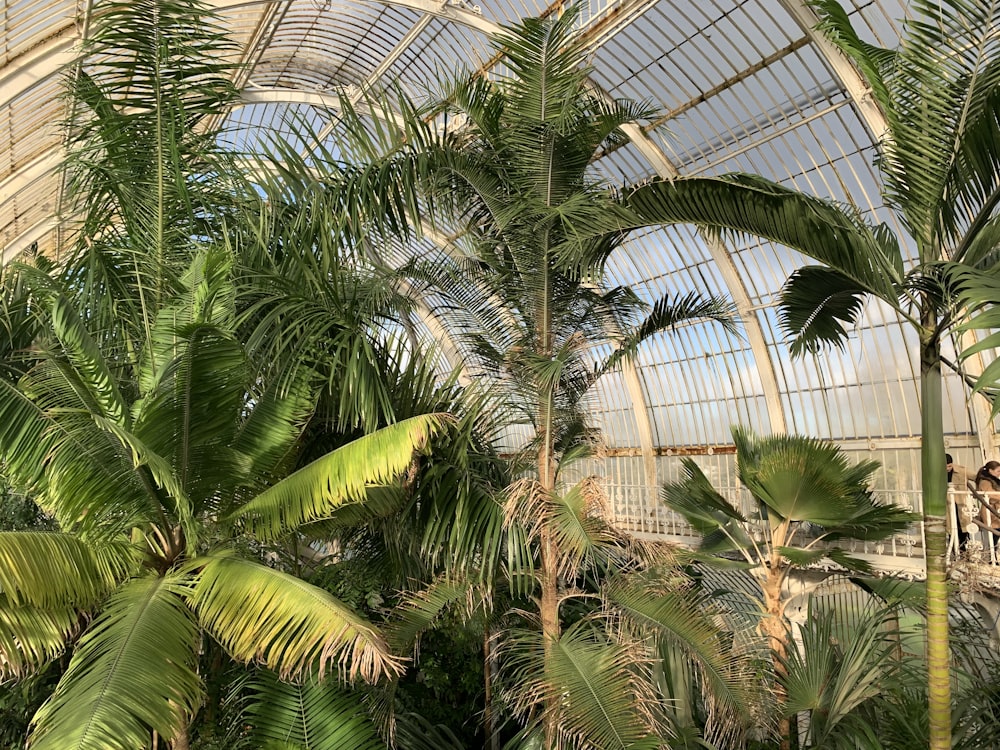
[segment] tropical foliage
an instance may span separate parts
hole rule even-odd
[[[949,275],[962,271],[977,272],[995,264],[997,202],[1000,198],[1000,166],[995,158],[1000,132],[1000,84],[996,28],[1000,12],[996,4],[961,0],[915,2],[898,48],[885,50],[868,42],[855,30],[846,11],[834,0],[817,0],[821,31],[858,68],[886,121],[878,161],[886,204],[895,212],[906,234],[898,236],[888,224],[873,224],[855,207],[837,205],[749,175],[654,183],[640,188],[628,198],[631,206],[647,219],[686,221],[755,234],[795,248],[820,263],[796,270],[781,293],[784,326],[793,339],[793,352],[814,351],[829,343],[841,345],[862,313],[864,298],[872,297],[891,308],[916,332],[919,359],[922,448],[923,516],[928,574],[931,747],[938,750],[950,747],[945,520],[946,492],[942,412],[942,368],[955,365],[942,356],[942,343],[965,314]]]
[[[598,437],[586,420],[584,406],[593,385],[606,371],[629,362],[642,340],[686,321],[713,320],[732,330],[730,305],[691,293],[645,305],[631,289],[604,286],[604,266],[636,219],[617,191],[593,176],[587,166],[599,151],[625,141],[621,126],[651,114],[629,101],[606,101],[588,87],[584,48],[572,32],[575,10],[558,18],[524,21],[493,40],[507,72],[495,78],[473,74],[445,82],[441,96],[425,106],[414,105],[399,91],[380,99],[372,93],[361,108],[344,99],[342,150],[353,158],[342,161],[327,153],[323,180],[327,199],[368,234],[409,239],[424,231],[460,236],[440,261],[400,267],[414,288],[441,296],[449,307],[448,325],[470,373],[489,383],[501,425],[526,430],[526,440],[512,445],[514,482],[504,491],[505,545],[491,540],[484,554],[506,553],[507,585],[515,599],[537,599],[528,627],[521,623],[500,646],[501,664],[512,677],[511,705],[525,719],[527,737],[537,734],[544,745],[615,747],[653,741],[671,730],[658,726],[649,707],[655,696],[639,680],[651,658],[646,638],[609,624],[631,616],[683,641],[715,677],[708,680],[735,714],[740,703],[697,608],[686,607],[690,619],[661,620],[662,614],[630,612],[610,591],[644,584],[651,603],[671,597],[648,571],[670,569],[662,554],[628,540],[601,520],[602,493],[590,478],[570,478],[575,464],[594,455]],[[581,609],[578,602],[598,595],[606,609]],[[609,343],[612,355],[594,362],[593,350]]]
[[[332,671],[345,681],[373,681],[398,674],[402,665],[373,626],[330,594],[280,569],[274,562],[302,527],[327,518],[340,506],[365,500],[369,485],[392,486],[445,421],[441,415],[415,416],[330,451],[301,454],[325,373],[308,359],[262,360],[242,341],[238,249],[255,236],[239,223],[260,201],[239,178],[202,123],[235,95],[223,59],[228,48],[218,28],[201,20],[205,8],[193,3],[145,2],[103,6],[79,63],[73,95],[87,114],[71,129],[71,182],[81,213],[79,241],[57,268],[22,266],[5,268],[3,372],[0,388],[0,459],[13,488],[32,497],[58,526],[56,531],[0,532],[4,678],[29,673],[68,649],[67,669],[33,720],[32,747],[139,748],[158,735],[183,748],[189,723],[207,695],[198,655],[215,650],[238,662],[256,664],[283,679],[320,679]]]
[[[330,595],[264,563],[260,555],[302,525],[327,517],[339,505],[364,499],[365,485],[390,483],[410,465],[412,455],[442,423],[440,417],[417,417],[362,438],[293,471],[296,442],[313,406],[307,369],[286,394],[263,381],[232,336],[232,291],[225,263],[210,252],[195,256],[185,294],[162,309],[135,363],[108,361],[55,282],[40,279],[36,308],[52,325],[52,338],[38,344],[47,353],[14,385],[4,384],[0,410],[8,428],[1,444],[11,479],[29,490],[58,523],[61,531],[0,533],[5,616],[16,630],[2,645],[6,673],[29,671],[61,651],[67,639],[75,641],[72,660],[50,699],[35,716],[32,744],[37,747],[142,747],[151,728],[167,738],[181,732],[202,701],[201,680],[195,670],[201,633],[213,638],[237,661],[258,663],[287,678],[334,670],[346,679],[373,680],[398,673],[400,665],[373,627]],[[81,612],[91,621],[77,641]]]
[[[738,477],[750,497],[727,498],[717,491],[692,458],[682,459],[684,479],[663,486],[662,500],[686,519],[703,538],[698,558],[706,563],[734,567],[734,560],[743,562],[759,585],[761,610],[760,630],[768,638],[779,686],[783,685],[791,631],[784,612],[788,603],[786,588],[789,576],[824,560],[849,570],[871,570],[866,562],[849,554],[839,543],[844,540],[878,540],[904,529],[915,517],[898,507],[877,503],[868,484],[878,464],[872,461],[852,465],[841,450],[828,442],[793,435],[755,436],[746,429],[733,428]],[[782,728],[782,743],[789,743],[787,721]]]

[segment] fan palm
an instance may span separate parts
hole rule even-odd
[[[1000,62],[997,58],[999,6],[970,0],[912,3],[913,13],[897,49],[882,49],[863,40],[853,28],[845,11],[835,0],[817,0],[822,32],[857,66],[887,121],[878,162],[883,179],[885,201],[898,215],[908,235],[904,242],[915,249],[912,257],[904,255],[903,240],[884,224],[872,225],[853,207],[835,205],[755,177],[743,175],[652,183],[630,195],[630,205],[647,219],[683,221],[752,233],[795,248],[821,263],[796,270],[782,291],[783,325],[794,338],[793,353],[815,350],[825,342],[844,343],[848,327],[859,318],[865,297],[874,297],[892,308],[917,332],[920,367],[923,511],[927,573],[931,748],[939,750],[950,746],[945,520],[946,490],[942,412],[942,366],[941,343],[963,315],[941,266],[946,260],[972,270],[992,263],[997,231],[996,207],[1000,198],[1000,165],[995,158],[1000,140]]]
[[[825,558],[850,569],[867,569],[865,562],[850,555],[835,543],[842,539],[880,540],[902,529],[913,520],[912,515],[895,506],[878,504],[868,487],[868,480],[878,466],[874,461],[850,465],[839,447],[809,437],[778,435],[759,438],[743,428],[733,428],[739,479],[751,496],[749,512],[738,499],[731,500],[718,493],[693,459],[683,459],[684,479],[664,485],[662,497],[668,506],[682,514],[703,537],[700,558],[709,563],[733,566],[732,552],[748,566],[760,587],[762,608],[761,631],[768,639],[779,684],[784,675],[789,635],[785,611],[787,600],[783,590],[789,575]],[[782,742],[788,742],[788,721],[782,727]]]
[[[405,268],[415,288],[429,290],[448,304],[448,323],[466,354],[469,371],[497,385],[497,411],[508,426],[526,426],[530,437],[517,453],[512,473],[521,477],[506,493],[508,527],[533,545],[534,555],[520,556],[514,579],[517,586],[530,579],[535,588],[522,591],[537,596],[542,674],[552,679],[567,677],[556,668],[563,656],[593,654],[594,669],[613,662],[598,660],[592,631],[575,629],[563,639],[564,606],[576,597],[571,584],[581,572],[630,558],[617,534],[594,516],[599,504],[593,483],[567,481],[573,462],[593,455],[597,433],[586,424],[583,405],[598,377],[631,356],[643,339],[686,321],[712,319],[731,330],[730,307],[723,301],[691,294],[659,300],[648,310],[630,289],[605,286],[604,265],[637,220],[614,189],[592,177],[589,166],[597,153],[624,141],[620,126],[650,114],[646,108],[627,101],[607,101],[589,88],[584,48],[572,32],[575,10],[559,18],[528,19],[493,40],[505,72],[494,77],[474,75],[445,83],[444,96],[420,108],[400,92],[382,98],[372,93],[361,108],[344,98],[341,148],[355,160],[328,153],[324,182],[329,202],[357,222],[347,229],[392,237],[429,226],[458,236],[451,256],[436,264],[414,262]],[[556,682],[525,693],[537,701],[526,713],[541,717],[546,748],[599,736],[611,743],[615,722],[633,714],[619,710],[601,711],[610,733],[580,729],[569,720],[570,683]],[[611,343],[613,355],[593,365],[594,346]],[[606,701],[621,675],[609,674],[599,696]],[[633,727],[616,736],[636,736]]]

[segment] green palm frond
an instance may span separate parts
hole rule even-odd
[[[395,747],[399,750],[467,750],[467,745],[446,726],[442,724],[433,724],[427,719],[418,714],[408,713],[396,717],[396,740]]]
[[[447,420],[445,415],[434,414],[413,417],[365,436],[330,453],[283,479],[234,512],[231,519],[244,523],[250,532],[270,540],[277,538],[303,524],[323,518],[343,503],[362,501],[367,484],[381,484],[397,479],[411,463],[414,451],[423,449],[432,435],[440,431]]]
[[[5,462],[6,476],[24,488],[36,487],[44,478],[43,470],[53,438],[49,430],[50,424],[42,410],[19,389],[17,385],[4,378],[0,382],[0,421],[5,427],[0,433],[0,454]]]
[[[249,730],[256,747],[289,750],[338,750],[347,747],[363,750],[383,750],[386,746],[367,713],[362,694],[331,681],[322,682],[308,677],[300,683],[281,682],[273,674],[258,669],[239,685],[242,708],[239,719]]]
[[[619,535],[605,522],[603,512],[607,504],[607,498],[597,479],[591,477],[583,479],[566,492],[552,497],[549,513],[548,530],[559,551],[558,570],[560,576],[571,580],[583,566],[596,562],[605,548],[609,548],[619,539]]]
[[[734,427],[733,436],[736,445],[739,477],[755,498],[781,519],[810,522],[830,528],[851,522],[861,511],[859,504],[866,500],[864,480],[877,469],[875,461],[851,467],[842,449],[827,441],[791,435],[756,436],[746,428]]]
[[[890,202],[901,210],[919,245],[923,262],[938,260],[937,245],[947,245],[993,213],[1000,195],[1000,165],[994,147],[1000,137],[1000,63],[996,62],[1000,48],[994,35],[984,32],[996,25],[998,12],[995,3],[955,0],[945,3],[918,2],[895,54],[861,42],[842,8],[832,0],[817,3],[822,16],[821,30],[857,64],[870,83],[889,124],[881,165]]]
[[[253,392],[249,412],[239,425],[231,447],[240,455],[246,456],[253,467],[253,474],[268,480],[280,475],[281,470],[294,453],[295,443],[302,434],[315,407],[314,390],[311,386],[312,372],[300,371],[289,376],[287,385],[282,387],[275,378],[270,380],[265,389]]]
[[[846,640],[840,641],[834,628],[833,612],[811,617],[801,629],[801,645],[790,649],[784,662],[785,668],[781,681],[787,692],[786,713],[808,712],[810,717],[808,728],[810,745],[818,747],[847,747],[860,733],[873,731],[866,721],[858,719],[859,708],[867,701],[872,701],[883,695],[899,664],[894,652],[898,645],[886,630],[889,613],[877,611],[865,612]],[[848,744],[838,745],[839,734],[845,734]]]
[[[134,553],[128,545],[120,542],[97,547],[74,535],[58,532],[28,531],[0,531],[0,587],[6,605],[16,607],[28,605],[46,609],[70,606],[85,610],[100,601],[131,571],[134,565]]]
[[[386,630],[386,637],[398,653],[407,653],[412,649],[423,632],[431,628],[441,615],[450,608],[460,603],[467,602],[471,603],[476,594],[475,582],[440,578],[426,588],[405,596],[398,606],[394,609],[393,618]]]
[[[882,226],[870,227],[858,213],[848,207],[805,195],[755,176],[738,174],[713,178],[694,178],[670,181],[654,181],[638,186],[628,197],[629,204],[644,223],[689,223],[754,235],[788,246],[833,268],[868,292],[895,306],[904,275],[902,254],[894,235]]]
[[[860,288],[850,278],[830,268],[823,266],[803,266],[792,273],[781,290],[781,327],[791,338],[790,353],[795,356],[805,353],[817,353],[823,346],[832,345],[843,349],[849,336],[847,328],[858,323],[868,291]]]
[[[507,105],[513,113],[511,119],[516,122],[546,123],[557,132],[566,125],[575,123],[579,112],[579,94],[589,72],[584,66],[586,51],[583,41],[573,34],[574,26],[579,14],[579,10],[572,6],[556,20],[526,18],[515,28],[502,31],[492,40],[497,47],[504,50],[505,60],[511,71],[510,77],[504,80]],[[537,149],[537,142],[530,145],[529,149]]]
[[[196,558],[189,565],[196,573],[189,599],[201,625],[239,661],[264,665],[284,679],[305,677],[315,671],[320,678],[333,666],[349,679],[359,677],[370,682],[400,673],[402,664],[389,651],[382,637],[363,618],[326,592],[293,576],[257,563],[230,556]]]
[[[718,613],[710,601],[691,596],[691,591],[680,587],[668,589],[662,584],[662,571],[655,570],[635,576],[623,576],[612,580],[604,593],[633,625],[636,633],[654,633],[658,641],[669,644],[689,659],[703,684],[707,686],[705,698],[712,706],[719,723],[715,730],[720,732],[750,723],[751,717],[754,664],[750,652],[741,652],[737,640],[719,626]]]
[[[567,629],[558,642],[551,644],[548,659],[541,658],[544,651],[541,634],[523,631],[512,634],[500,653],[508,662],[517,687],[516,694],[510,696],[516,711],[526,713],[544,705],[560,707],[558,733],[570,747],[605,748],[657,748],[661,742],[648,710],[655,701],[648,682],[642,679],[642,673],[649,668],[649,652],[637,644],[616,644],[603,639],[589,622],[584,621]]]
[[[67,670],[52,696],[35,715],[29,744],[37,750],[132,750],[148,745],[151,727],[163,737],[173,737],[202,699],[202,684],[195,670],[197,649],[197,626],[184,603],[182,578],[134,578],[115,593],[78,643]]]
[[[716,553],[742,547],[747,548],[752,545],[746,529],[747,520],[732,502],[717,492],[695,461],[685,457],[682,461],[683,478],[675,482],[665,483],[661,490],[661,499],[671,509],[681,514],[685,519],[703,538],[699,550],[706,553]]]
[[[172,356],[160,358],[157,370],[141,400],[135,406],[135,436],[153,452],[164,457],[181,485],[194,502],[213,496],[217,486],[230,484],[233,477],[247,475],[247,459],[232,448],[236,429],[247,395],[248,372],[243,348],[230,333],[209,325],[195,325],[172,332],[170,337],[176,349]]]
[[[88,390],[70,367],[51,359],[44,359],[38,363],[15,384],[0,379],[0,417],[7,427],[0,435],[0,454],[5,458],[8,475],[21,489],[32,492],[38,503],[54,516],[64,529],[80,528],[114,534],[157,513],[158,500],[114,433],[122,430],[116,423],[91,414],[89,401],[80,394]]]
[[[74,607],[52,608],[41,608],[30,606],[14,606],[4,595],[0,600],[0,681],[19,679],[41,668],[65,649],[68,641],[75,633],[80,623],[78,611]]]
[[[984,273],[971,269],[958,269],[955,274],[962,304],[974,312],[971,318],[958,327],[959,331],[979,331],[978,341],[964,349],[961,354],[963,360],[982,352],[988,352],[1000,346],[1000,280],[1000,264]],[[993,416],[1000,412],[1000,399],[996,398],[1000,390],[1000,359],[994,359],[986,365],[975,384],[974,393],[982,393],[990,400]]]
[[[63,294],[57,294],[51,305],[51,319],[54,332],[68,361],[76,380],[80,384],[81,396],[86,398],[87,404],[93,411],[112,421],[123,422],[128,416],[127,406],[117,382],[95,340],[91,337],[73,304]]]
[[[641,343],[656,333],[674,329],[681,323],[700,320],[713,320],[729,333],[736,333],[735,308],[731,302],[717,297],[704,297],[694,291],[673,299],[668,296],[657,300],[646,318],[635,331],[630,332],[604,365],[605,370],[612,368],[621,360],[633,357]]]

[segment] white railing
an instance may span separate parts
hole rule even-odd
[[[624,530],[642,537],[666,540],[693,546],[701,536],[677,513],[668,508],[658,496],[643,486],[608,483],[606,487],[610,501],[609,511],[613,521]],[[991,541],[994,537],[987,529],[969,524],[969,517],[979,517],[979,501],[970,493],[950,490],[948,508],[949,547],[948,554],[950,563],[967,562],[1000,570],[996,546]],[[867,560],[878,570],[911,578],[925,577],[923,525],[916,523],[884,540],[870,542],[842,540],[838,544],[851,554]],[[918,490],[901,490],[878,492],[882,502],[893,503],[919,514],[922,510],[922,496]],[[753,523],[763,524],[749,495],[744,488],[720,488],[721,494],[730,499],[737,498],[741,512]],[[958,533],[961,518],[969,531],[968,540],[962,546]]]

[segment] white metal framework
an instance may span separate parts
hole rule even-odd
[[[605,467],[614,486],[646,493],[675,472],[678,455],[695,455],[722,483],[732,478],[729,425],[740,422],[761,431],[789,431],[829,438],[885,465],[880,480],[885,491],[904,493],[917,489],[919,440],[918,392],[913,334],[883,308],[870,306],[845,352],[792,361],[776,322],[775,293],[802,258],[784,248],[761,242],[724,243],[681,226],[635,236],[611,259],[611,282],[631,285],[652,300],[667,292],[706,291],[731,297],[743,321],[743,336],[727,336],[708,324],[688,326],[647,346],[633,368],[598,382],[594,416],[606,433],[610,457]],[[873,157],[884,122],[855,71],[815,30],[815,15],[804,0],[590,0],[582,12],[580,32],[591,47],[595,87],[608,94],[652,102],[663,114],[653,122],[629,128],[631,144],[605,156],[594,167],[604,177],[617,183],[655,176],[751,171],[816,194],[854,203],[881,220],[891,220],[880,199]],[[480,67],[490,61],[489,33],[524,16],[557,12],[561,7],[513,0],[262,0],[213,0],[240,49],[245,71],[236,82],[244,92],[243,105],[218,115],[241,142],[254,144],[282,111],[327,123],[323,136],[333,138],[338,95],[380,82],[394,82],[415,93],[442,71]],[[68,230],[61,206],[62,74],[89,25],[91,4],[66,0],[5,0],[0,21],[0,252],[5,261],[32,246],[53,253]],[[953,376],[946,386],[947,447],[961,463],[975,467],[998,453],[994,427]],[[869,39],[891,46],[906,14],[905,3],[894,0],[845,3]],[[428,337],[446,339],[449,326],[429,300],[417,326]],[[430,237],[440,247],[447,239]]]

